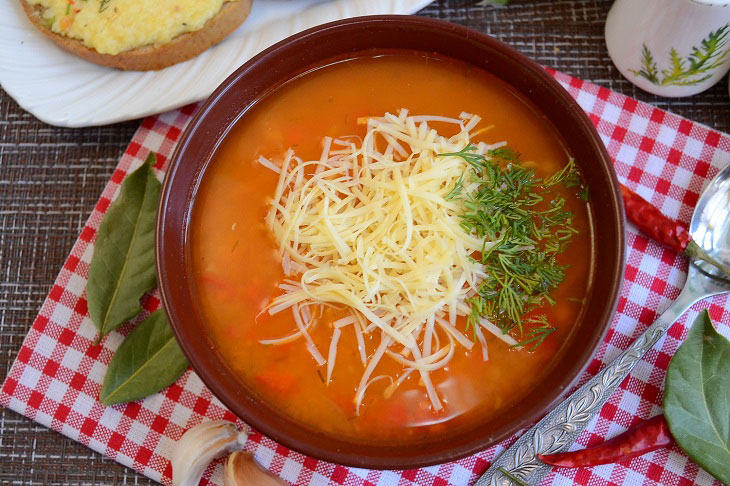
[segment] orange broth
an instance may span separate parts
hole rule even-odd
[[[259,155],[277,159],[291,146],[304,160],[320,158],[322,136],[365,135],[365,126],[356,124],[358,117],[396,113],[404,107],[412,114],[429,114],[456,117],[463,111],[482,116],[481,126],[495,125],[477,138],[491,144],[503,140],[522,154],[522,161],[534,161],[537,176],[548,176],[564,166],[569,157],[556,131],[546,119],[504,82],[481,70],[450,60],[396,54],[376,57],[363,57],[329,65],[308,73],[274,91],[244,115],[223,140],[205,174],[196,197],[191,222],[190,241],[194,278],[201,316],[217,350],[244,385],[286,415],[315,430],[356,440],[403,443],[452,428],[450,432],[498,418],[501,411],[522,398],[551,368],[551,361],[567,349],[571,331],[580,315],[591,277],[591,229],[586,205],[570,194],[566,207],[574,213],[574,227],[579,230],[559,262],[570,265],[565,280],[552,295],[558,303],[540,310],[558,330],[533,352],[513,349],[487,332],[489,359],[484,363],[479,345],[470,352],[459,346],[447,367],[430,375],[446,408],[435,413],[415,372],[387,399],[382,395],[388,381],[376,382],[368,389],[358,417],[352,400],[364,369],[357,350],[353,326],[344,327],[331,384],[324,385],[324,366],[319,368],[301,339],[288,344],[265,346],[258,341],[286,336],[295,330],[291,312],[257,315],[280,291],[277,287],[284,277],[276,245],[264,221],[279,176],[255,162]],[[327,323],[341,316],[335,310],[311,330],[312,338],[325,357],[333,330]],[[382,359],[372,376],[383,374],[397,375],[403,367],[390,359]],[[378,337],[365,337],[368,356],[378,344]],[[436,130],[454,129],[434,123]],[[463,319],[456,326],[464,330]]]

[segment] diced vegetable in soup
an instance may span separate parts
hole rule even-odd
[[[348,60],[316,69],[275,90],[245,115],[224,139],[207,171],[195,200],[190,239],[196,289],[205,326],[221,355],[244,385],[287,416],[324,433],[372,442],[403,442],[489,422],[526,395],[551,369],[551,364],[569,348],[571,331],[580,318],[592,278],[591,230],[586,191],[578,170],[553,127],[536,110],[500,80],[483,71],[451,60],[397,54]]]

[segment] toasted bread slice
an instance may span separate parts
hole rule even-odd
[[[125,70],[158,70],[194,57],[221,41],[243,23],[249,14],[252,0],[239,0],[224,3],[219,12],[205,23],[201,29],[181,34],[164,44],[152,44],[124,51],[114,55],[100,53],[84,45],[82,41],[54,32],[43,22],[42,7],[30,5],[26,0],[20,0],[27,15],[33,24],[60,47],[93,63]]]

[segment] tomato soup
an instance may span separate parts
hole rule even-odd
[[[474,140],[490,144],[505,140],[541,178],[563,169],[570,158],[556,131],[543,116],[504,82],[484,71],[450,60],[403,53],[337,62],[309,72],[276,89],[242,116],[220,145],[204,175],[194,202],[189,241],[198,306],[206,330],[220,355],[245,387],[284,414],[319,432],[371,443],[414,442],[425,436],[456,431],[499,419],[500,413],[524,397],[551,369],[551,362],[569,350],[571,332],[581,315],[592,277],[592,231],[587,205],[577,197],[566,197],[566,208],[573,212],[572,226],[576,231],[566,251],[558,256],[559,263],[568,265],[563,282],[550,294],[554,302],[537,310],[556,330],[536,349],[518,349],[485,332],[488,360],[478,348],[457,347],[448,365],[429,374],[444,407],[435,411],[417,372],[409,374],[393,392],[386,392],[393,380],[372,381],[358,408],[353,400],[364,370],[353,326],[342,328],[337,359],[329,381],[301,338],[278,346],[260,343],[296,332],[290,311],[270,315],[264,308],[282,292],[279,286],[285,279],[280,251],[265,220],[280,176],[257,162],[260,156],[279,158],[291,148],[303,160],[320,159],[323,137],[365,136],[362,118],[407,110],[411,113],[456,117],[465,112],[479,115],[486,129]],[[326,356],[333,335],[332,322],[347,314],[338,306],[327,308],[308,331],[315,346]],[[402,364],[383,358],[372,375],[398,377]],[[364,333],[364,353],[370,358],[379,346],[380,335]],[[467,320],[461,316],[454,327],[464,332]]]

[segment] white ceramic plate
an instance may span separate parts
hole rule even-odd
[[[102,125],[162,112],[205,98],[234,70],[263,49],[293,34],[322,23],[349,17],[379,14],[411,14],[428,4],[430,0],[254,0],[251,15],[242,26],[221,43],[191,60],[154,72],[127,72],[95,65],[62,50],[37,30],[26,17],[19,0],[2,0],[0,4],[0,84],[22,107],[43,121],[55,126],[78,127]]]

